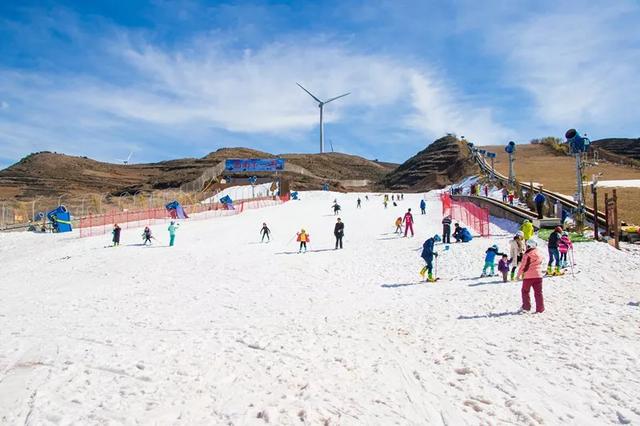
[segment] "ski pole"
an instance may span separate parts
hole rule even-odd
[[[438,257],[436,254],[435,259],[435,271],[434,269],[435,274],[434,279],[437,279],[438,277]]]
[[[575,277],[574,268],[574,255],[573,248],[571,248],[571,267],[572,277]]]

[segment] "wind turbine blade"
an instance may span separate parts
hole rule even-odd
[[[301,85],[298,83],[296,83],[296,84],[312,97],[315,100],[319,103],[322,103],[322,101],[316,97]]]
[[[348,93],[346,93],[342,95],[332,98],[324,102],[326,104],[333,101],[346,96],[350,94],[350,92]]]

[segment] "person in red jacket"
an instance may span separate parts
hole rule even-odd
[[[404,216],[403,221],[405,224],[405,233],[404,235],[406,238],[409,230],[411,231],[411,236],[413,237],[414,236],[413,223],[413,217],[411,213],[411,208],[409,208],[407,212],[406,212]]]
[[[542,287],[543,278],[542,267],[542,258],[537,248],[537,243],[533,240],[526,241],[526,250],[523,256],[522,261],[518,270],[518,276],[523,278],[522,291],[521,289],[522,299],[522,310],[528,311],[531,309],[530,292],[531,287],[533,287],[536,306],[536,313],[540,313],[544,312],[544,305]]]

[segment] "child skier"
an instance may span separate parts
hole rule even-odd
[[[498,271],[502,274],[503,282],[507,282],[508,280],[508,276],[511,262],[506,254],[503,254],[498,264]]]
[[[509,261],[512,267],[510,277],[511,281],[515,281],[515,274],[517,267],[520,263],[524,254],[526,248],[524,240],[524,235],[522,231],[518,231],[512,240],[509,241]]]
[[[119,246],[120,241],[121,229],[118,224],[114,224],[114,227],[112,231],[112,238],[113,246]]]
[[[168,226],[169,238],[169,247],[174,246],[176,231],[180,225],[175,223],[175,221],[171,221],[169,227]]]
[[[514,205],[514,201],[515,195],[513,192],[509,192],[508,197],[509,204],[512,206]]]
[[[144,229],[142,236],[143,238],[143,245],[145,245],[146,247],[147,241],[151,246],[152,242],[151,239],[153,238],[152,233],[149,227],[147,225]]]
[[[395,222],[395,224],[396,228],[395,233],[401,234],[402,232],[402,217],[398,217]]]
[[[558,244],[558,248],[560,253],[560,262],[562,268],[567,268],[568,265],[567,256],[569,250],[573,250],[573,245],[571,240],[567,231],[564,231],[560,239]]]
[[[261,242],[264,242],[264,238],[266,237],[268,243],[270,240],[270,232],[271,232],[266,223],[263,223],[262,227],[260,231],[261,235]]]
[[[332,207],[334,212],[334,215],[338,215],[341,209],[340,205],[339,205],[336,201]]]
[[[359,196],[357,199],[357,208],[361,208],[361,200]]]
[[[424,266],[420,272],[420,275],[424,278],[425,273],[427,273],[427,281],[431,282],[435,282],[437,278],[433,276],[433,258],[438,256],[438,255],[434,248],[435,242],[441,241],[440,236],[436,234],[431,238],[427,239],[423,244],[423,248],[421,256],[426,262],[426,266]]]
[[[497,245],[494,245],[486,250],[485,261],[481,277],[486,277],[487,275],[486,270],[490,269],[490,276],[495,276],[495,257],[498,255],[502,256],[505,254],[500,253]]]
[[[426,203],[424,199],[420,201],[420,204],[421,214],[424,215],[426,214]]]
[[[562,272],[560,268],[560,261],[559,242],[562,236],[563,229],[559,226],[556,226],[553,232],[549,235],[548,244],[549,262],[547,266],[547,275],[562,275]],[[555,261],[555,271],[553,267]]]
[[[306,253],[307,249],[307,242],[310,242],[310,235],[303,229],[302,228],[300,232],[296,234],[298,236],[297,237],[296,241],[300,243],[299,250],[298,254],[299,253],[301,253],[303,248]]]
[[[528,311],[532,308],[529,294],[532,286],[534,290],[534,296],[536,304],[536,313],[540,313],[544,312],[544,305],[542,289],[543,275],[541,270],[542,262],[542,258],[537,248],[537,243],[533,240],[529,240],[526,244],[527,249],[523,257],[522,262],[518,270],[518,277],[523,277],[523,283],[521,292],[522,296],[522,310]]]
[[[532,223],[527,219],[525,219],[521,227],[521,231],[523,232],[523,237],[525,242],[529,240],[533,237],[534,232],[534,228]]]

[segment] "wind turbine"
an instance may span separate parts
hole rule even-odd
[[[299,83],[295,83],[308,94],[316,101],[318,102],[318,106],[320,110],[320,153],[324,153],[324,132],[323,115],[323,111],[324,105],[328,104],[328,103],[338,99],[346,96],[350,94],[350,92],[341,95],[327,100],[326,101],[322,101],[315,96],[301,85]]]
[[[128,156],[126,160],[119,159],[116,161],[120,161],[125,165],[127,165],[129,162],[132,156],[132,151],[131,151]]]

